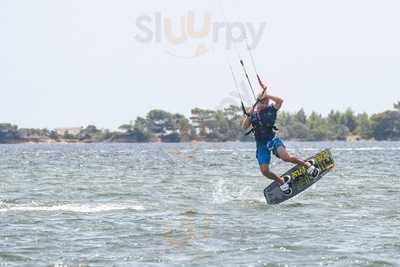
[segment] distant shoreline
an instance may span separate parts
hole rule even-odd
[[[51,140],[53,141],[41,141],[37,142],[31,141],[21,141],[6,143],[0,143],[0,145],[57,145],[92,144],[199,144],[222,143],[227,143],[231,142],[236,143],[234,142],[241,143],[255,143],[255,140],[242,141],[238,140],[234,141],[199,141],[177,142],[168,142],[170,143],[162,142],[113,142],[105,141],[101,142],[73,141],[69,141],[65,140],[57,141]],[[399,142],[395,140],[385,140],[363,139],[358,139],[352,140],[354,139],[344,140],[303,140],[287,139],[283,141],[290,142],[302,142],[306,143],[331,142],[356,143],[363,142]]]
[[[181,114],[175,114],[162,110],[150,110],[145,117],[138,117],[133,121],[120,126],[116,132],[108,129],[99,129],[94,124],[85,127],[46,129],[20,128],[9,123],[0,123],[0,144],[9,143],[57,144],[96,143],[184,143],[199,142],[218,143],[240,141],[252,142],[255,138],[251,135],[244,136],[245,130],[241,127],[241,122],[244,116],[241,107],[235,106],[230,106],[220,110],[212,110],[196,108],[191,110],[191,116],[187,118]],[[355,114],[350,108],[344,112],[332,111],[326,116],[313,112],[307,115],[303,109],[293,113],[279,111],[275,126],[279,129],[278,134],[283,140],[312,141],[347,141],[352,142],[365,140],[392,141],[400,140],[400,102],[394,104],[393,109],[378,113],[371,116],[365,113]]]

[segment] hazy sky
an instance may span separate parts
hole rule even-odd
[[[266,25],[257,48],[253,50],[258,71],[269,84],[272,93],[285,98],[284,109],[292,112],[303,106],[308,113],[313,110],[326,114],[331,108],[342,110],[350,106],[354,111],[372,113],[391,108],[393,103],[399,99],[400,41],[399,29],[400,21],[400,2],[395,0],[328,0],[222,1],[222,9],[216,0],[191,1],[171,0],[167,1],[77,0],[0,0],[0,122],[10,122],[23,127],[64,127],[85,126],[89,124],[115,129],[120,125],[145,114],[151,109],[158,108],[189,115],[191,107],[215,108],[226,102],[236,100],[229,95],[235,90],[227,61],[231,61],[238,80],[242,80],[243,76],[236,51],[245,59],[250,75],[254,78],[252,65],[243,42],[236,44],[234,50],[226,50],[226,29],[220,24],[229,22],[238,38],[242,24],[258,29],[264,21]],[[188,39],[172,41],[164,27],[170,22],[177,38],[184,25],[184,34],[190,31],[190,14],[194,15],[194,30],[200,31],[207,18],[210,28],[202,35],[189,34]],[[149,40],[139,43],[136,35]]]

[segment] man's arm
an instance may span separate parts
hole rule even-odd
[[[250,116],[246,115],[245,116],[242,122],[242,126],[244,129],[248,129],[251,125],[251,120]]]
[[[252,108],[246,113],[250,114],[250,115],[245,115],[243,121],[242,119],[242,124],[241,126],[245,129],[246,129],[250,128],[251,124],[251,115],[254,112],[254,108]]]
[[[276,110],[279,110],[281,108],[283,101],[283,99],[279,97],[268,95],[267,97],[275,103],[273,105]]]

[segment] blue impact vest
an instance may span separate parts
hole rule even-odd
[[[269,105],[269,106],[257,112],[253,112],[251,115],[251,123],[254,129],[254,133],[256,141],[259,142],[267,142],[273,139],[276,135],[274,130],[275,128],[275,124],[277,117],[277,111],[273,105]]]

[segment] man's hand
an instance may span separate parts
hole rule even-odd
[[[281,108],[283,101],[283,99],[279,97],[268,95],[267,94],[268,99],[272,100],[274,103],[273,105],[276,110],[279,110]]]
[[[255,107],[251,107],[248,111],[248,114],[250,114],[250,117],[251,115],[254,111]]]
[[[244,129],[248,129],[251,125],[251,115],[254,111],[254,107],[253,107],[249,109],[247,113],[244,117],[242,121],[242,126]]]
[[[246,115],[243,120],[242,123],[242,128],[244,129],[248,129],[251,125],[251,117],[250,117]]]

